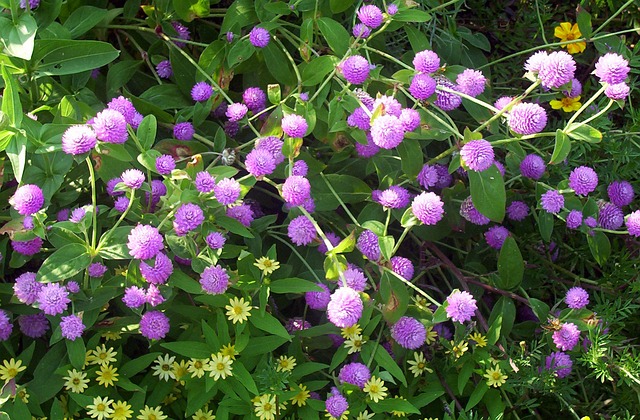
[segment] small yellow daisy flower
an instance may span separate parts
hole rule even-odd
[[[397,410],[392,410],[392,413],[394,417],[406,417],[406,412]],[[399,396],[395,396],[394,399],[400,399],[406,401],[407,401],[406,398],[401,397]]]
[[[215,382],[216,381],[221,378],[224,379],[228,376],[233,376],[232,371],[232,361],[229,356],[225,356],[220,353],[217,354],[212,356],[210,361],[205,369],[209,371],[209,376],[214,378]]]
[[[356,417],[356,420],[370,420],[374,418],[375,413],[368,413],[368,411],[366,410],[362,412]]]
[[[459,358],[467,352],[468,348],[468,343],[464,341],[462,341],[456,345],[454,341],[451,341],[452,350],[446,352],[448,353],[452,353],[457,360]]]
[[[144,409],[140,410],[140,414],[136,418],[139,420],[164,420],[168,417],[161,411],[160,407],[149,408],[146,404]]]
[[[87,413],[91,418],[95,418],[99,420],[102,420],[109,417],[113,412],[113,409],[109,406],[114,402],[111,399],[99,397],[95,397],[93,400],[93,404],[89,404],[87,407],[88,410]]]
[[[106,387],[110,386],[114,386],[114,382],[117,382],[119,374],[117,373],[117,369],[111,365],[105,365],[107,366],[102,365],[97,373],[97,381],[100,385],[104,385]]]
[[[100,335],[103,337],[108,341],[113,341],[117,340],[121,338],[121,333],[116,331],[105,331]]]
[[[230,304],[225,306],[227,310],[226,314],[229,320],[234,324],[239,322],[241,324],[246,321],[251,314],[250,312],[251,306],[249,302],[245,302],[243,298],[238,299],[237,297],[233,297],[230,301]]]
[[[16,392],[14,399],[19,398],[23,403],[27,404],[29,400],[29,395],[26,388],[24,387],[20,387]]]
[[[209,359],[191,359],[188,366],[187,370],[191,375],[192,378],[201,378],[205,373],[205,369],[209,362]]]
[[[298,384],[297,389],[299,390],[298,394],[294,395],[291,399],[292,403],[293,406],[297,405],[300,407],[306,405],[306,401],[310,396],[310,392],[308,391],[306,386],[302,384]],[[291,390],[295,390],[295,388],[291,387]]]
[[[183,360],[179,361],[181,362],[174,362],[172,366],[172,371],[175,375],[175,379],[184,385],[183,377],[187,376],[188,370],[188,363]]]
[[[115,357],[117,354],[111,346],[107,351],[105,344],[102,345],[95,348],[97,349],[91,351],[91,355],[89,357],[89,363],[92,364],[107,365],[111,363],[115,363],[116,359]]]
[[[348,354],[351,354],[362,351],[362,347],[366,342],[361,335],[356,335],[351,338],[352,339],[345,340],[344,344],[347,349],[348,347]]]
[[[228,356],[233,360],[235,360],[236,356],[240,354],[235,350],[235,345],[229,344],[227,345],[222,347],[221,352],[224,356]]]
[[[296,359],[293,357],[283,355],[281,356],[280,356],[277,362],[276,370],[279,372],[288,372],[292,370],[296,365]]]
[[[387,395],[387,387],[384,386],[384,381],[374,376],[372,376],[365,384],[363,391],[368,394],[369,398],[373,401],[377,403],[379,401],[384,399]]]
[[[477,347],[485,347],[488,343],[486,337],[481,334],[477,332],[472,334],[471,333],[470,340],[471,340],[475,342]]]
[[[113,412],[109,418],[112,420],[126,420],[132,418],[133,411],[129,409],[131,409],[131,405],[124,401],[118,401],[112,404]]]
[[[487,385],[490,386],[499,387],[505,383],[506,383],[507,376],[502,374],[500,367],[496,365],[494,368],[489,368],[483,376],[487,379]]]
[[[3,361],[3,365],[0,365],[0,380],[8,381],[11,379],[15,378],[18,374],[26,369],[26,366],[22,366],[22,360],[15,361],[13,357],[9,361],[5,360]]]
[[[268,394],[264,394],[254,399],[254,411],[256,415],[261,420],[274,420],[277,408],[275,395]]]
[[[214,415],[213,414],[212,410],[204,411],[202,409],[197,410],[192,417],[192,420],[215,420],[216,416]]]
[[[159,356],[156,360],[156,364],[152,368],[153,372],[153,376],[159,376],[160,380],[168,381],[171,379],[176,379],[175,372],[174,374],[172,367],[176,356],[169,356],[167,353],[163,356]]]
[[[580,102],[580,95],[572,98],[568,97],[564,97],[560,100],[550,100],[550,104],[553,109],[561,109],[565,112],[569,113],[574,112],[581,108],[582,104]]]
[[[563,42],[576,40],[582,37],[582,35],[577,23],[573,24],[572,26],[570,22],[563,22],[559,24],[561,25],[554,28],[554,36],[558,38]],[[567,50],[570,54],[574,54],[583,52],[586,48],[586,41],[581,41],[579,42],[563,45],[562,44],[562,48],[567,48]]]
[[[62,378],[66,380],[64,385],[66,390],[76,393],[83,393],[88,387],[89,380],[84,378],[88,375],[84,372],[79,372],[75,369],[67,371],[67,376]]]
[[[426,371],[432,374],[433,370],[427,367],[426,364],[427,363],[423,352],[415,352],[414,355],[414,360],[408,361],[408,364],[412,366],[408,369],[414,374],[414,378],[419,376]]]
[[[357,323],[349,327],[346,327],[341,329],[341,334],[343,338],[347,339],[351,339],[356,336],[361,335],[362,332],[362,328]]]
[[[275,271],[280,268],[280,262],[272,260],[268,257],[262,257],[257,259],[254,265],[259,268],[264,276],[267,276],[271,274]]]

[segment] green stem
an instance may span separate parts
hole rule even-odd
[[[270,236],[277,240],[281,242],[291,249],[291,250],[300,260],[315,278],[319,284],[322,280],[320,279],[312,268],[304,257],[289,243],[283,239],[276,235],[272,234],[270,234]]]
[[[587,124],[593,120],[606,113],[615,102],[614,100],[610,99],[610,100],[606,107],[602,110],[583,121],[579,124]]]
[[[441,124],[449,129],[451,133],[461,139],[464,139],[464,137],[458,130],[453,122],[449,123],[445,121],[437,115],[432,112],[427,108],[420,102],[416,101],[415,103],[423,110],[433,118]],[[413,98],[411,94],[408,92],[403,87],[399,86],[399,90],[405,94],[409,98]]]
[[[94,169],[91,161],[89,156],[87,156],[86,161],[89,170],[92,194],[92,205],[93,209],[92,216],[92,234],[91,245],[92,253],[96,252],[97,234],[98,227],[97,224],[97,202],[96,179]]]
[[[545,44],[549,43],[548,42],[548,41],[545,34],[545,26],[543,23],[540,15],[540,11],[539,7],[538,0],[535,0],[536,13],[538,22],[540,26],[541,34],[542,37]]]
[[[110,237],[124,219],[128,213],[132,206],[135,193],[135,189],[130,189],[129,202],[127,207],[121,215],[117,221],[109,231],[107,231],[98,244],[97,249],[95,249],[96,255],[100,250],[104,244]]]
[[[443,91],[459,96],[486,108],[495,113],[497,113],[501,110],[499,110],[493,106],[466,94],[459,91],[454,90],[442,85],[438,85],[436,89]]]
[[[392,255],[395,255],[405,238],[410,231],[412,227],[413,226],[407,226],[403,231],[400,237],[394,247],[392,251]],[[385,230],[385,235],[386,233],[386,228]]]
[[[458,3],[458,2],[462,0],[451,0],[447,2],[432,8],[427,11],[427,13],[431,13],[443,8],[444,8],[452,4]]]
[[[399,275],[392,270],[385,266],[380,266],[384,271],[395,277],[400,280],[419,294],[423,296],[433,304],[440,308],[441,304],[433,298],[417,286],[403,277]]]
[[[373,52],[388,59],[393,62],[409,70],[414,70],[414,68],[410,66],[398,59],[386,53],[376,49],[368,46],[369,45],[365,45],[364,48],[365,50]]]
[[[614,19],[620,14],[630,5],[634,3],[634,0],[629,0],[623,5],[614,13],[602,24],[596,29],[592,32],[592,36],[599,32],[606,27],[606,25]]]
[[[566,129],[568,127],[576,120],[578,116],[592,104],[605,90],[608,85],[606,84],[600,88],[589,100],[582,105],[580,109],[577,110],[575,114],[571,117],[567,123],[565,128],[563,131],[565,134],[569,132]]]
[[[325,173],[320,173],[321,176],[325,183],[328,187],[329,189],[336,198],[341,206],[345,211],[352,221],[356,226],[361,227],[359,223],[334,189],[324,174]]]
[[[284,53],[293,68],[297,81],[297,87],[298,93],[302,93],[302,80],[301,75],[298,68],[293,59],[293,58],[287,49],[277,37],[274,37],[275,42],[279,45],[281,49]]]

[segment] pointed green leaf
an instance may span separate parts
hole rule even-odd
[[[492,165],[491,167],[481,172],[470,170],[468,171],[470,186],[470,190],[473,204],[478,211],[493,221],[500,222],[504,219],[506,196],[504,182],[501,174],[496,166]]]
[[[44,283],[61,281],[71,277],[88,267],[91,262],[91,256],[90,249],[84,244],[74,243],[70,243],[57,250],[46,259],[38,271],[37,276],[37,280]]]
[[[571,151],[571,142],[569,138],[565,133],[558,129],[556,132],[555,143],[554,148],[551,159],[549,163],[552,164],[557,164],[563,162]]]
[[[516,241],[513,237],[509,236],[504,242],[500,250],[498,261],[498,270],[500,277],[496,284],[500,289],[512,290],[518,287],[522,281],[524,273],[524,263],[523,258]]]

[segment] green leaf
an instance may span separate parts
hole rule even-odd
[[[2,65],[1,70],[5,88],[4,89],[2,97],[2,105],[1,110],[14,128],[20,128],[23,116],[22,107],[19,96],[17,78],[11,74],[9,72],[6,66]]]
[[[601,132],[594,128],[586,124],[580,123],[572,123],[563,130],[567,135],[573,139],[587,142],[592,143],[597,143],[601,142],[603,137]]]
[[[516,241],[513,237],[508,236],[501,247],[497,265],[500,278],[501,279],[495,283],[501,289],[512,290],[518,287],[522,281],[524,273],[524,263],[523,258]]]
[[[347,267],[347,260],[343,255],[339,254],[336,257],[329,256],[325,259],[323,267],[325,272],[325,277],[330,280],[335,280],[339,278],[339,273],[344,271]]]
[[[411,139],[406,139],[397,146],[397,150],[401,158],[401,166],[404,173],[410,178],[416,178],[423,166],[423,153],[419,141]]]
[[[489,345],[494,345],[500,337],[507,337],[509,333],[510,333],[514,323],[516,314],[515,306],[512,300],[506,296],[502,296],[495,305],[489,319],[489,330],[487,333],[487,338]]]
[[[322,177],[312,177],[309,179],[312,186],[312,195],[316,201],[316,211],[328,211],[336,209],[340,205],[338,197],[345,203],[359,203],[363,202],[370,197],[371,189],[362,179],[349,175],[329,174],[322,179]],[[327,181],[337,195],[333,193],[327,184]]]
[[[286,342],[290,340],[290,336],[287,340],[286,338],[274,335],[267,335],[269,336],[255,337],[251,337],[251,345],[246,347],[243,351],[240,352],[242,356],[251,357],[249,356],[263,355],[272,351],[276,349]],[[253,318],[252,315],[249,319]]]
[[[534,298],[529,298],[529,304],[533,312],[539,320],[541,322],[546,322],[550,309],[549,305],[544,302]]]
[[[457,381],[458,383],[458,392],[461,396],[464,390],[470,379],[474,369],[475,365],[475,361],[472,359],[467,359],[462,366],[458,373],[458,377]]]
[[[592,254],[597,263],[601,266],[606,262],[611,253],[611,245],[609,240],[607,236],[604,232],[599,231],[595,231],[592,235],[587,234],[587,241]]]
[[[37,280],[44,283],[51,282],[56,282],[67,279],[73,276],[88,267],[91,262],[91,250],[84,244],[70,243],[57,250],[46,259],[38,271],[37,276]]]
[[[355,231],[350,231],[352,232],[335,247],[330,251],[328,251],[327,255],[337,255],[343,253],[347,253],[352,252],[355,247],[356,242],[355,235]]]
[[[124,377],[131,377],[145,369],[159,356],[163,354],[160,352],[155,352],[146,354],[131,360],[127,362],[119,369],[119,373]]]
[[[296,84],[297,80],[293,70],[292,71],[291,63],[281,48],[281,44],[274,42],[270,42],[266,47],[261,50],[269,73],[280,83],[287,86],[291,86]]]
[[[107,94],[109,97],[114,96],[116,91],[127,84],[135,74],[142,63],[142,61],[134,60],[124,60],[115,64],[110,67],[107,76],[107,84],[106,82]]]
[[[74,340],[65,340],[68,356],[71,363],[73,367],[80,370],[85,363],[86,353],[86,349],[85,344],[82,338],[78,338]]]
[[[319,84],[324,80],[325,76],[332,72],[335,68],[339,61],[338,57],[331,55],[324,55],[314,59],[305,66],[301,74],[303,86],[314,86]]]
[[[488,390],[489,388],[486,381],[482,380],[481,382],[477,384],[469,399],[465,408],[465,411],[469,411],[479,403],[482,399],[484,395]]]
[[[200,359],[205,359],[211,357],[212,351],[209,346],[205,343],[198,341],[180,341],[178,342],[169,342],[159,343],[162,347],[173,352],[186,357]]]
[[[201,284],[197,281],[186,274],[180,270],[175,270],[171,276],[168,282],[176,287],[188,293],[193,294],[202,294],[203,290]]]
[[[472,201],[475,208],[481,213],[493,221],[500,222],[504,219],[506,196],[503,178],[496,166],[492,165],[491,167],[481,172],[470,170],[468,172]]]
[[[318,292],[324,290],[313,282],[299,278],[287,278],[276,280],[271,282],[269,286],[272,293],[282,294],[291,293],[303,293],[311,291],[315,291]]]
[[[380,366],[388,371],[406,387],[407,385],[406,379],[402,370],[389,354],[386,349],[381,346],[376,346],[375,349],[374,359]]]
[[[336,55],[342,56],[348,51],[350,36],[346,29],[339,22],[327,17],[321,17],[317,22],[319,29],[329,45]]]
[[[233,233],[241,236],[247,238],[254,238],[254,236],[242,223],[235,219],[225,216],[218,216],[216,219],[217,224],[221,227]]]
[[[538,226],[542,239],[546,242],[550,241],[554,226],[554,215],[543,210],[538,213]]]
[[[99,256],[105,259],[130,259],[131,256],[126,245],[128,241],[128,236],[133,228],[133,226],[122,226],[116,228],[103,244],[103,239],[100,240],[99,251]],[[110,232],[110,231],[104,234],[103,238]]]
[[[333,14],[337,14],[341,13],[345,11],[351,7],[355,1],[356,0],[330,0],[330,8]]]
[[[104,17],[105,13],[104,9],[91,6],[81,6],[73,11],[62,25],[68,30],[72,39],[75,39],[81,36],[101,22]]]
[[[11,163],[15,179],[20,183],[22,182],[22,178],[25,170],[26,162],[26,153],[27,139],[25,135],[21,133],[17,133],[9,143],[5,150],[6,153]]]
[[[157,129],[157,121],[154,115],[151,114],[144,117],[139,126],[137,130],[137,136],[143,149],[148,150],[152,147],[155,141]]]
[[[577,7],[577,16],[576,16],[578,27],[582,36],[587,39],[591,38],[592,34],[592,28],[591,15],[579,4]]]
[[[399,411],[407,413],[411,413],[420,414],[420,411],[408,401],[402,399],[392,398],[388,398],[377,402],[372,402],[368,404],[375,413],[390,413],[394,411]]]
[[[237,378],[248,391],[254,395],[258,395],[259,393],[256,385],[251,375],[246,368],[240,361],[235,361],[232,366],[233,372],[233,376]]]
[[[251,43],[248,38],[243,40],[239,41],[232,46],[227,56],[227,60],[228,66],[231,69],[240,64],[248,60],[254,53],[256,49]]]
[[[101,67],[115,60],[119,55],[119,51],[114,48],[111,44],[104,42],[88,40],[47,40],[44,39],[36,41],[35,53],[33,57],[32,62],[36,63],[36,72],[38,76],[51,75],[62,75],[78,73],[89,70]]]
[[[291,338],[289,333],[280,322],[280,321],[267,312],[261,314],[260,311],[253,311],[249,319],[252,325],[259,329],[267,332],[276,336],[284,338],[291,342]]]
[[[210,0],[173,0],[173,6],[176,12],[181,19],[187,22],[191,22],[196,18],[200,18],[205,17],[209,15],[209,8]]]
[[[0,39],[4,45],[4,50],[8,56],[21,58],[25,60],[31,60],[34,49],[34,43],[36,32],[38,27],[36,21],[32,15],[28,13],[22,13],[15,22],[10,19],[4,17],[0,18],[0,32],[3,36]]]
[[[382,256],[383,256],[384,260],[389,261],[393,255],[392,256],[393,249],[395,245],[395,238],[391,235],[386,235],[388,236],[383,236],[379,238],[379,244]]]
[[[385,321],[392,324],[398,321],[405,313],[408,307],[410,301],[410,297],[406,285],[398,278],[387,271],[385,271],[382,276],[380,282],[380,296],[382,305],[382,311]]]
[[[563,162],[567,157],[571,150],[571,142],[568,136],[563,131],[558,129],[556,132],[555,143],[554,148],[551,159],[549,163],[552,164],[557,164]]]
[[[46,200],[50,200],[63,184],[69,170],[73,164],[73,157],[61,151],[57,152],[31,155],[30,164],[26,166],[23,178],[24,182],[39,185],[42,189]]]
[[[174,84],[165,84],[161,85],[154,85],[140,95],[140,99],[153,103],[163,110],[185,108],[191,106],[192,102],[185,97],[179,87]]]
[[[409,25],[405,25],[404,29],[406,33],[410,44],[413,51],[419,51],[428,50],[432,48],[427,37],[423,32]]]
[[[393,16],[393,20],[403,22],[413,22],[417,23],[430,21],[431,15],[425,11],[414,9],[407,9],[409,10],[404,10],[397,13]]]

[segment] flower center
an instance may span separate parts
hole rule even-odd
[[[203,366],[201,362],[200,361],[196,361],[194,364],[194,367],[197,369],[201,369]]]
[[[218,363],[216,366],[217,370],[222,371],[226,370],[225,369],[225,365],[222,363]]]
[[[170,370],[170,366],[166,364],[162,365],[162,370],[164,371],[168,371]]]
[[[234,313],[237,315],[239,315],[243,313],[243,311],[241,307],[240,306],[236,306],[235,308],[234,306]]]
[[[271,410],[272,409],[272,405],[270,403],[266,403],[264,406],[264,411],[268,411],[267,412]]]
[[[106,407],[103,403],[99,403],[96,407],[96,410],[99,411],[105,411]]]

